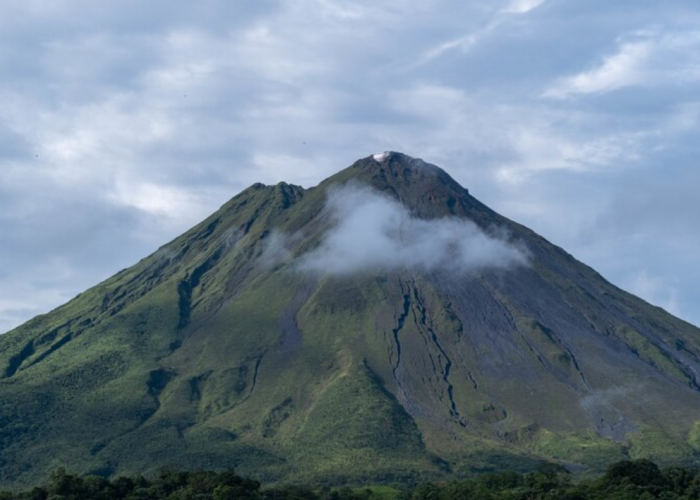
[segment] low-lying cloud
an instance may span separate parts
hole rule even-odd
[[[352,186],[339,189],[331,193],[327,205],[337,223],[325,236],[320,246],[301,257],[297,266],[303,270],[341,275],[374,270],[418,269],[428,271],[441,269],[464,273],[493,268],[503,269],[527,264],[526,251],[508,242],[504,234],[488,234],[470,221],[454,218],[427,220],[416,218],[400,203],[366,187]]]

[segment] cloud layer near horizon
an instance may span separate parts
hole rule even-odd
[[[325,236],[318,248],[302,256],[297,263],[298,269],[324,274],[344,275],[384,270],[416,269],[425,271],[448,270],[454,273],[471,273],[491,269],[507,269],[527,264],[526,252],[511,244],[501,235],[487,234],[470,221],[448,218],[433,220],[417,219],[400,203],[366,187],[349,185],[333,191],[330,196],[327,205],[335,222],[334,226]]]
[[[202,219],[247,185],[285,181],[310,186],[373,151],[398,150],[440,165],[493,209],[529,226],[598,270],[613,282],[696,323],[700,323],[700,232],[697,159],[700,155],[700,14],[694,0],[671,0],[661,3],[555,0],[446,1],[358,1],[343,5],[325,0],[186,1],[29,0],[4,4],[0,27],[0,291],[0,332],[54,307],[141,258]]]

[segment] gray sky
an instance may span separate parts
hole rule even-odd
[[[481,200],[508,217],[524,223],[600,271],[610,281],[700,325],[700,8],[695,0],[490,0],[387,1],[271,0],[148,0],[0,0],[0,331],[5,331],[40,312],[45,312],[136,261],[205,217],[242,189],[255,182],[274,183],[281,180],[309,186],[376,150],[398,150],[442,166]]]

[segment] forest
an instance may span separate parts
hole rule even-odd
[[[178,472],[165,470],[155,477],[121,477],[111,480],[95,476],[80,477],[59,469],[53,474],[48,484],[21,492],[0,491],[0,500],[295,500],[651,500],[700,499],[700,471],[681,467],[661,468],[647,459],[615,463],[601,476],[594,479],[579,480],[559,466],[546,466],[532,473],[498,472],[481,474],[464,480],[439,483],[426,483],[410,487],[346,487],[280,486],[265,489],[260,482],[237,475],[233,469],[223,472],[201,471]]]

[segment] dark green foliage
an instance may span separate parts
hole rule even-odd
[[[611,466],[601,479],[574,482],[568,473],[553,469],[522,475],[507,472],[487,475],[464,481],[457,481],[439,485],[429,484],[418,486],[414,490],[402,492],[398,500],[656,500],[696,500],[700,491],[700,471],[694,469],[670,468],[662,470],[655,464],[647,460],[620,462]]]
[[[611,466],[602,478],[575,483],[564,469],[550,468],[527,474],[500,472],[481,475],[470,479],[443,483],[425,483],[410,489],[400,490],[374,487],[358,488],[312,488],[300,486],[286,486],[264,489],[259,482],[239,476],[232,470],[220,473],[205,471],[181,472],[164,472],[151,480],[140,476],[130,478],[122,477],[110,481],[96,476],[81,477],[69,474],[62,469],[55,472],[47,486],[18,493],[0,492],[0,500],[180,500],[451,500],[697,500],[700,496],[700,471],[676,467],[661,470],[656,464],[646,460],[620,462]]]
[[[638,460],[630,462],[620,462],[611,466],[605,476],[605,480],[609,483],[615,483],[625,481],[638,487],[651,487],[663,485],[665,478],[658,466],[649,460]]]
[[[318,492],[304,487],[294,486],[262,490],[260,482],[239,476],[232,469],[224,472],[198,471],[185,472],[165,471],[154,478],[147,479],[141,476],[131,477],[120,477],[111,481],[101,477],[93,476],[82,477],[69,474],[62,468],[53,473],[48,485],[17,493],[6,491],[0,492],[0,500],[100,500],[297,500],[368,500],[375,495],[369,490],[354,490],[347,488],[336,490],[325,489]]]

